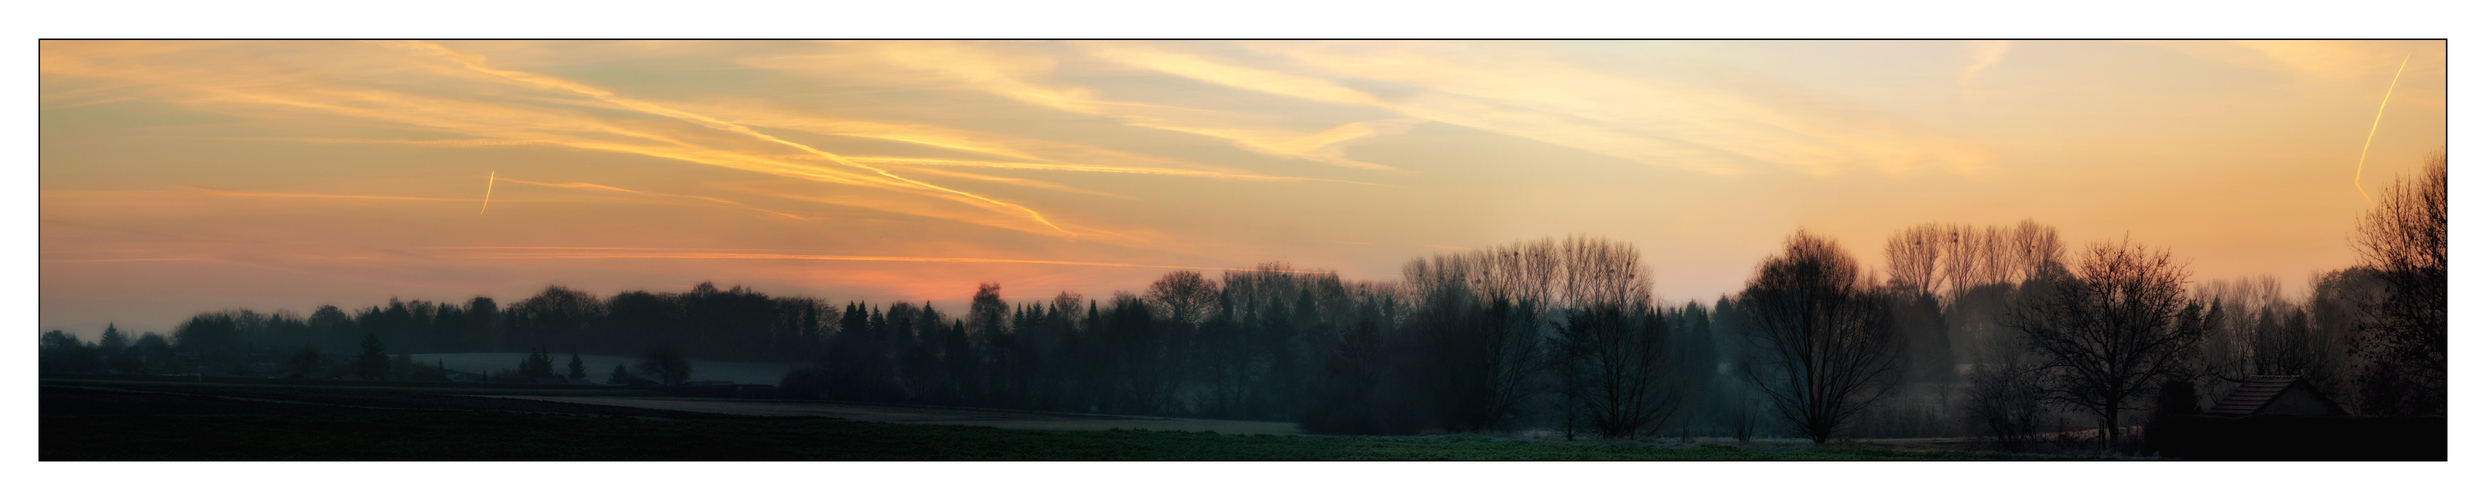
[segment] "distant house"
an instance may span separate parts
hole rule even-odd
[[[2254,415],[2343,416],[2350,415],[2342,407],[2296,375],[2263,375],[2252,377],[2227,395],[2203,414],[2212,416],[2235,417]]]

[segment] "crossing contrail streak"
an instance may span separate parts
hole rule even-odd
[[[474,258],[497,259],[680,259],[703,260],[789,260],[1004,264],[1028,264],[1106,267],[1241,271],[1258,271],[1299,274],[1326,274],[1332,271],[1302,270],[1277,270],[1105,262],[959,257],[862,256],[776,253],[702,252],[667,252],[663,253],[621,252],[572,252],[531,252],[478,254]],[[656,248],[573,247],[436,247],[448,249],[571,250],[676,250]]]
[[[526,72],[496,69],[483,65],[481,58],[434,43],[417,41],[411,44],[444,54],[469,69],[525,83],[579,94],[634,110],[678,119],[700,125],[794,148],[852,168],[869,171],[898,182],[932,191],[951,194],[1022,213],[1037,223],[1070,236],[1078,235],[1055,224],[1038,212],[1023,206],[903,177],[891,172],[808,146],[756,131],[745,126],[707,116],[622,97],[612,92],[557,78]]]
[[[488,172],[487,187],[487,191],[483,199],[483,204],[482,209],[479,209],[479,215],[484,213],[485,210],[488,210],[489,198],[496,176],[496,171]]]
[[[2369,136],[2360,152],[2354,183],[2361,195],[2370,202],[2371,198],[2361,186],[2362,166],[2370,149],[2372,140],[2379,127],[2379,121],[2387,107],[2388,101],[2392,92],[2396,87],[2396,83],[2405,67],[2406,62],[2414,55],[2411,53],[2405,57],[2402,64],[2395,72],[2393,81],[2387,89],[2372,126],[2369,130]]]

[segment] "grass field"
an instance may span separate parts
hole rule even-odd
[[[1532,441],[1478,436],[1389,437],[1228,435],[1208,432],[1016,430],[974,426],[899,424],[816,418],[754,417],[395,391],[206,384],[134,386],[47,381],[41,391],[40,460],[653,460],[1301,460],[1939,460],[2060,459],[2073,457],[1841,448],[1700,446]]]
[[[652,420],[623,417],[585,417],[495,413],[412,413],[400,415],[273,416],[108,416],[43,418],[41,460],[986,460],[1974,460],[2020,458],[1989,454],[1836,449],[1764,450],[1723,446],[1669,447],[1634,444],[1579,444],[1528,442],[1480,437],[1421,438],[1250,436],[1148,431],[1028,431],[959,426],[889,424],[815,419]]]
[[[718,381],[745,384],[774,385],[780,382],[788,371],[808,366],[801,363],[740,362],[692,360],[690,373],[692,381]],[[514,369],[530,354],[521,352],[502,353],[419,353],[410,355],[414,363],[427,366],[444,366],[449,369],[473,373],[490,373]],[[603,381],[616,365],[635,367],[639,361],[638,356],[578,355],[592,380]],[[571,354],[555,354],[553,358],[557,369],[565,369]]]
[[[660,390],[617,386],[604,387],[588,386],[573,388],[498,387],[485,384],[448,385],[430,386],[340,383],[317,383],[283,384],[239,382],[197,382],[142,380],[67,379],[57,381],[84,386],[142,389],[181,390],[262,389],[277,388],[372,393],[537,396],[572,396],[585,397],[608,396],[650,396],[663,394]],[[44,379],[48,383],[56,379]]]

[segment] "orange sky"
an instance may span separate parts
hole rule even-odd
[[[2171,249],[2203,280],[2270,274],[2299,289],[2306,273],[2353,263],[2346,236],[2367,201],[2358,194],[2357,156],[2374,133],[2361,182],[2372,192],[2446,146],[2443,42],[1774,41],[1770,42],[646,42],[44,41],[40,47],[40,309],[42,326],[92,335],[106,322],[160,332],[196,311],[240,307],[268,310],[488,295],[512,303],[551,283],[607,294],[624,289],[681,290],[703,280],[837,300],[962,302],[977,281],[1000,281],[1010,299],[1137,289],[1168,269],[1225,269],[1281,260],[1358,279],[1393,279],[1407,258],[1540,236],[1586,233],[1635,242],[1649,254],[1661,298],[1708,301],[1739,286],[1756,262],[1799,226],[1834,237],[1870,264],[1891,232],[1923,222],[2002,224],[2033,217],[2077,243],[2120,236]]]

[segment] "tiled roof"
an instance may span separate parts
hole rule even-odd
[[[2231,392],[2205,413],[2213,415],[2230,415],[2239,416],[2253,414],[2268,404],[2299,379],[2296,375],[2261,375],[2252,377]]]

